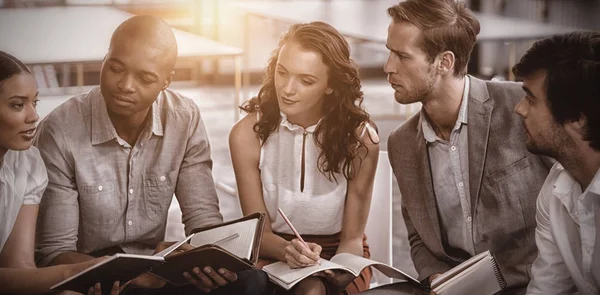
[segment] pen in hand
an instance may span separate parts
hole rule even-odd
[[[304,240],[300,235],[287,217],[279,207],[278,210],[278,211],[284,220],[290,228],[295,235],[306,248],[307,249],[311,251],[313,250],[308,246]],[[320,261],[318,260],[317,259],[317,264],[321,265]]]

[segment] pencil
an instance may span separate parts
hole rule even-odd
[[[283,218],[284,220],[296,236],[306,248],[312,251],[310,248],[303,239],[287,217],[279,207],[278,210],[278,211]],[[320,262],[318,260],[317,262],[320,266]]]

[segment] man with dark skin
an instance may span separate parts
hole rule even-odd
[[[38,264],[50,265],[75,263],[118,252],[141,254],[153,254],[170,245],[163,242],[169,205],[175,193],[182,210],[182,218],[187,235],[195,228],[222,223],[222,218],[211,170],[210,146],[200,112],[193,101],[169,89],[177,56],[177,43],[171,28],[161,19],[150,16],[134,16],[122,23],[113,34],[108,52],[102,64],[100,86],[70,99],[50,113],[40,124],[35,142],[48,168],[49,184],[40,207],[36,251]],[[243,294],[262,294],[268,282],[266,274],[259,270],[244,271],[237,274],[225,269],[215,270],[199,261],[199,266],[182,274],[191,283],[191,287],[175,288],[149,274],[143,275],[130,282],[124,292],[128,294],[176,294],[180,293]]]

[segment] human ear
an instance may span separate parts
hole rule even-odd
[[[165,80],[165,82],[162,88],[163,91],[167,89],[170,85],[172,81],[172,79],[174,75],[174,71],[171,71]]]
[[[450,51],[445,51],[439,55],[439,58],[438,71],[445,73],[452,71],[455,65],[455,61],[456,61],[454,53]]]

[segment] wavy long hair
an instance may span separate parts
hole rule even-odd
[[[315,142],[320,151],[318,159],[318,168],[329,180],[336,181],[335,173],[343,173],[344,177],[349,180],[353,178],[355,173],[352,169],[352,162],[361,149],[367,149],[357,130],[362,124],[369,120],[369,115],[362,107],[363,95],[360,82],[358,66],[350,57],[350,50],[347,41],[335,28],[324,22],[312,22],[303,24],[293,24],[289,29],[280,39],[277,48],[273,51],[267,67],[263,74],[263,82],[257,96],[252,98],[240,107],[244,112],[251,113],[258,111],[262,114],[259,120],[254,126],[254,131],[257,132],[263,144],[268,140],[269,135],[277,129],[281,119],[274,81],[275,70],[281,48],[288,42],[296,42],[303,49],[319,53],[328,69],[329,78],[328,85],[333,91],[324,97],[323,104],[323,112],[324,116],[314,132]]]

